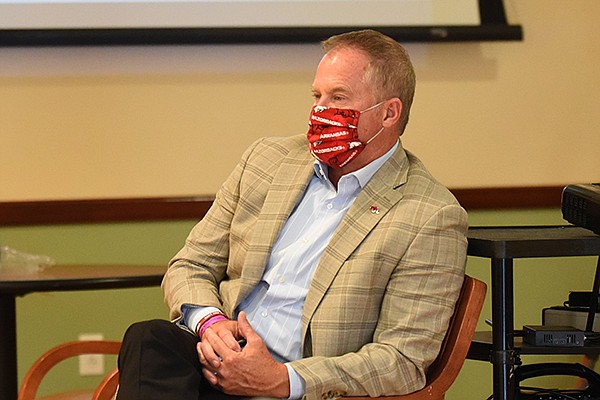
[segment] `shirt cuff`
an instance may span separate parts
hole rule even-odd
[[[303,378],[296,372],[290,364],[285,363],[288,373],[290,388],[290,395],[287,400],[294,400],[299,399],[303,397],[305,392],[305,382]]]
[[[178,325],[182,325],[186,327],[191,331],[195,333],[195,330],[198,323],[202,318],[210,313],[214,312],[218,312],[222,311],[215,307],[201,306],[196,306],[188,304],[185,304],[181,306],[182,317],[177,323]]]

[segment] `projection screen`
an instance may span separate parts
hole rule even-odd
[[[95,37],[102,42],[109,36],[130,34],[130,38],[153,40],[176,41],[176,37],[193,42],[212,41],[234,42],[267,41],[278,42],[320,39],[341,30],[369,27],[379,28],[395,36],[400,30],[426,33],[434,39],[448,39],[448,34],[465,30],[484,32],[492,27],[496,30],[506,26],[502,0],[320,0],[195,0],[191,1],[171,0],[0,0],[0,45],[18,45],[18,38],[38,39],[42,45],[45,37],[49,43],[66,35],[87,35],[88,39]],[[480,10],[480,3],[492,12]]]

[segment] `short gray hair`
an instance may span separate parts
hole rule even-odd
[[[339,47],[352,47],[364,52],[371,59],[366,74],[366,79],[371,86],[378,102],[397,96],[403,104],[400,121],[400,134],[403,133],[409,118],[410,110],[414,97],[416,82],[414,69],[407,51],[395,40],[379,32],[368,29],[345,33],[333,36],[321,43],[322,51],[326,53]]]

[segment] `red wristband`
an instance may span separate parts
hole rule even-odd
[[[225,316],[224,315],[220,310],[216,310],[218,311],[211,312],[206,315],[200,319],[200,320],[196,325],[195,330],[194,330],[198,336],[201,336],[200,328],[210,319],[215,316],[221,315]]]

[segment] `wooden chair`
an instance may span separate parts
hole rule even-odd
[[[121,341],[75,341],[59,345],[51,349],[42,355],[32,366],[26,374],[22,382],[17,400],[33,400],[42,381],[46,374],[58,363],[68,358],[84,354],[118,354],[121,345]],[[116,382],[111,396],[110,392],[113,382],[108,381],[108,377],[103,380],[98,388],[95,392],[87,391],[81,391],[62,393],[41,398],[45,400],[111,400],[116,390]],[[102,387],[103,391],[99,391]]]
[[[454,382],[466,358],[485,298],[486,292],[486,284],[469,276],[465,276],[461,292],[447,333],[438,356],[428,371],[426,387],[418,391],[407,395],[379,397],[380,400],[443,400],[446,392]],[[118,370],[115,369],[100,383],[94,394],[93,400],[112,400],[115,394],[118,384]],[[108,342],[112,346],[110,353],[117,353],[120,342]],[[28,397],[19,396],[19,400],[26,400],[33,399],[33,395],[39,385],[38,381],[32,394]],[[373,400],[368,397],[345,397],[344,400]],[[92,352],[101,352],[94,348]],[[21,392],[25,385],[24,380]]]
[[[447,391],[455,380],[466,358],[485,298],[486,292],[486,284],[469,276],[465,276],[462,288],[450,325],[438,356],[429,369],[427,376],[427,382],[424,388],[416,392],[406,395],[378,397],[379,400],[443,400]],[[343,400],[373,400],[369,397],[344,397]]]
[[[486,284],[467,275],[464,280],[460,295],[447,333],[438,356],[428,371],[426,386],[421,390],[407,395],[395,396],[385,396],[378,399],[383,400],[443,400],[447,391],[455,380],[466,358],[486,295]],[[99,386],[97,391],[106,392],[104,399],[112,397],[115,393],[118,382],[118,371],[114,370],[105,380],[105,387]],[[368,397],[345,397],[344,400],[373,400]]]
[[[112,400],[116,394],[118,386],[118,380],[119,378],[118,369],[115,368],[110,374],[106,376],[102,382],[98,386],[94,394],[93,400]]]

